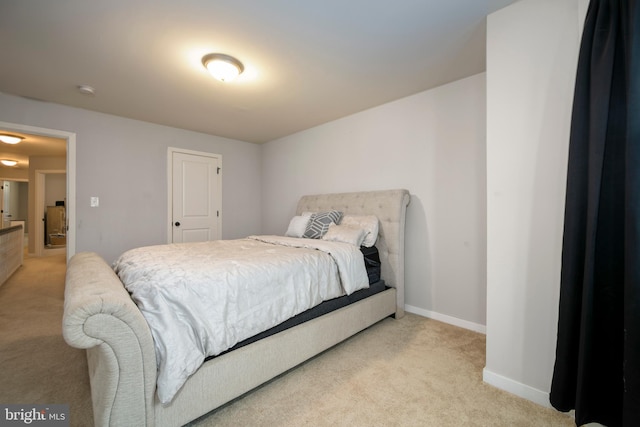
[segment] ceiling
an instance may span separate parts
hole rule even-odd
[[[17,166],[9,167],[0,164],[0,176],[2,176],[3,169],[29,169],[29,157],[33,156],[54,157],[66,157],[67,142],[66,139],[55,138],[38,135],[33,135],[22,132],[17,132],[0,128],[0,134],[7,134],[24,137],[23,141],[13,145],[0,142],[0,159],[5,159],[14,160],[18,162]]]
[[[485,67],[485,16],[517,0],[266,0],[121,0],[99,1],[73,0],[0,0],[0,58],[0,92],[7,93],[255,143],[265,142],[484,71]],[[222,83],[212,78],[200,63],[203,55],[216,52],[231,55],[243,62],[246,71],[234,82]],[[80,84],[95,87],[95,95],[86,95],[76,90]]]

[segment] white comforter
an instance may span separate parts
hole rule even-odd
[[[344,243],[276,236],[251,236],[245,239],[151,246],[127,251],[114,263],[113,267],[148,322],[155,342],[158,367],[157,392],[161,403],[169,403],[189,376],[197,370],[207,356],[217,355],[243,340],[272,327],[324,301],[368,287],[368,280],[361,252],[357,247]]]

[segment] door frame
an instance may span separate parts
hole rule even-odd
[[[76,134],[71,132],[27,125],[0,121],[0,127],[9,131],[19,132],[58,138],[66,140],[66,175],[66,185],[67,201],[66,205],[67,231],[67,240],[66,251],[67,261],[75,254],[77,237],[76,236]]]
[[[212,157],[217,159],[220,170],[217,181],[216,196],[216,202],[219,207],[220,214],[217,217],[217,222],[218,236],[222,237],[222,156],[218,154],[172,147],[168,147],[167,152],[167,238],[167,243],[172,243],[173,227],[173,153],[179,153],[207,157]]]

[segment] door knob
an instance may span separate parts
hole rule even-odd
[[[175,222],[175,226],[178,227],[180,226],[180,222]]]

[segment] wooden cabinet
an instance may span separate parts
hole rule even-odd
[[[21,224],[16,226],[0,229],[0,284],[4,283],[23,263],[24,251],[24,230]]]

